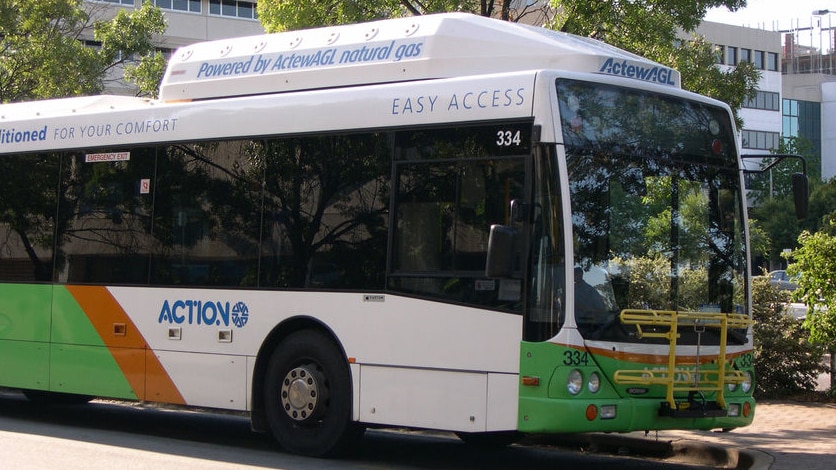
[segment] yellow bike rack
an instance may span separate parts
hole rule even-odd
[[[725,385],[731,383],[740,384],[747,378],[743,372],[731,369],[731,362],[726,356],[726,349],[728,329],[746,329],[754,323],[747,315],[706,312],[694,312],[651,310],[625,309],[620,314],[620,321],[626,325],[635,325],[639,338],[662,338],[670,343],[667,367],[661,370],[618,370],[614,376],[615,382],[622,385],[662,385],[666,387],[666,402],[672,412],[689,409],[691,401],[678,404],[674,398],[675,393],[680,392],[696,393],[715,392],[717,405],[722,410],[726,409],[724,394]],[[700,365],[701,361],[698,344],[696,359],[678,362],[676,350],[679,326],[692,326],[696,329],[716,328],[720,330],[719,353],[716,359],[706,362],[718,364],[716,369],[701,370]],[[662,332],[644,331],[650,327],[666,327],[668,331]]]

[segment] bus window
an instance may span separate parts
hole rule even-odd
[[[0,195],[0,280],[18,282],[48,282],[52,280],[53,270],[53,244],[54,240],[56,192],[59,163],[58,154],[28,154],[26,155],[7,155],[0,159],[0,171],[4,176],[3,191]]]
[[[261,258],[261,285],[268,287],[359,290],[368,289],[382,289],[384,285],[386,239],[388,231],[388,212],[391,151],[390,133],[364,133],[356,134],[297,137],[253,142],[255,154],[265,167],[265,201]]]
[[[154,218],[155,251],[151,271],[151,279],[153,284],[208,286],[257,286],[258,239],[261,204],[260,184],[262,170],[255,166],[251,157],[249,140],[169,145],[161,149],[157,172]]]
[[[398,136],[396,147],[395,215],[389,281],[389,289],[444,300],[517,311],[522,309],[521,279],[487,279],[484,274],[490,225],[509,223],[510,200],[524,198],[526,159],[518,157],[497,157],[509,149],[495,147],[497,127],[404,132]],[[528,153],[521,147],[516,152]]]
[[[59,282],[71,283],[147,284],[151,239],[150,233],[153,198],[151,192],[156,155],[155,147],[119,148],[74,151],[63,154],[59,208],[58,246],[62,254],[56,267]]]

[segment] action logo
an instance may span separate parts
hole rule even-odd
[[[164,300],[158,319],[158,323],[218,326],[227,326],[233,325],[238,328],[242,328],[247,324],[249,317],[249,310],[246,304],[241,301],[234,303],[218,301],[194,300]]]

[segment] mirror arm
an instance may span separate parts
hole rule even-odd
[[[807,175],[806,164],[806,159],[800,155],[792,154],[743,154],[739,157],[743,160],[750,159],[764,159],[766,158],[773,159],[764,169],[752,170],[744,169],[744,173],[756,174],[765,173],[784,160],[788,158],[791,158],[800,160],[802,165],[802,174]]]

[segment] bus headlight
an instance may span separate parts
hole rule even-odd
[[[741,384],[741,388],[744,393],[749,393],[752,387],[752,377],[750,372],[746,371],[742,372],[745,376],[744,380]]]
[[[581,390],[583,386],[583,378],[581,372],[576,369],[570,372],[567,379],[567,388],[568,392],[572,395],[577,395]]]
[[[599,390],[600,386],[600,378],[596,371],[591,373],[587,382],[587,388],[590,393],[595,393]]]

